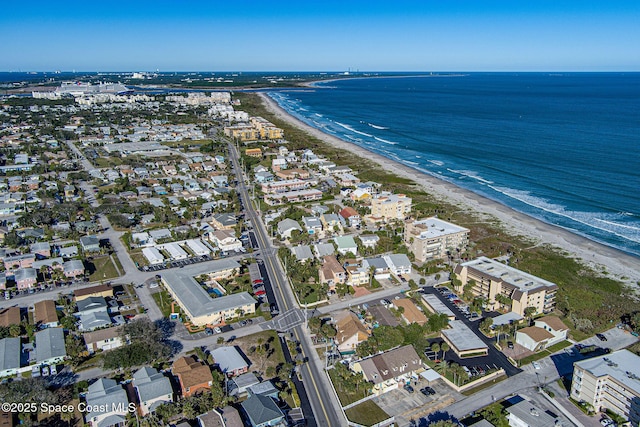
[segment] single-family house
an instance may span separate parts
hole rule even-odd
[[[229,377],[236,376],[248,372],[249,363],[245,359],[236,346],[224,346],[223,347],[219,347],[211,351],[211,354],[220,371],[227,375]]]
[[[272,398],[260,395],[253,395],[240,404],[241,405],[247,417],[249,422],[252,427],[257,427],[282,426],[286,425],[285,420],[285,416],[276,403]]]
[[[376,280],[389,279],[391,276],[391,272],[389,267],[386,261],[381,257],[376,257],[372,258],[366,258],[363,262],[363,267],[369,270],[373,270],[374,277]]]
[[[337,251],[343,255],[345,255],[348,253],[355,255],[357,254],[357,245],[353,237],[349,236],[340,236],[333,239],[337,246]]]
[[[75,260],[70,260],[63,263],[62,266],[65,277],[70,278],[75,278],[84,275],[85,271],[84,265],[82,260],[77,260],[73,259]]]
[[[112,379],[101,378],[89,386],[86,396],[86,405],[92,409],[85,414],[85,421],[92,427],[122,427],[126,425],[126,418],[130,411],[129,403],[126,392],[121,385]]]
[[[0,378],[17,374],[21,365],[21,347],[20,338],[16,337],[7,337],[9,338],[0,339]]]
[[[318,259],[322,259],[323,257],[328,256],[334,255],[336,251],[334,246],[333,243],[321,243],[313,245],[313,249],[315,254]]]
[[[82,249],[85,253],[90,252],[100,252],[100,241],[96,236],[90,235],[88,236],[84,236],[80,238],[80,244]]]
[[[313,235],[321,235],[323,230],[322,223],[318,217],[311,216],[313,217],[302,217],[304,227],[308,234]]]
[[[323,226],[324,230],[336,231],[341,232],[342,230],[342,223],[339,216],[336,214],[325,213],[320,216],[320,220]]]
[[[411,299],[404,298],[392,300],[392,304],[401,312],[401,317],[407,324],[416,323],[422,326],[427,323],[427,318],[422,311],[420,311],[416,305]]]
[[[173,402],[173,391],[170,380],[154,368],[144,367],[133,373],[133,385],[137,393],[140,405],[140,411],[143,416],[155,411],[157,407],[164,403],[169,403]]]
[[[209,367],[201,361],[197,361],[194,356],[187,356],[177,359],[172,366],[172,372],[178,379],[180,386],[182,396],[187,397],[203,391],[209,391],[213,383],[213,379],[211,371]]]
[[[242,247],[242,242],[236,238],[235,233],[231,230],[225,229],[221,229],[213,232],[209,234],[211,240],[222,252],[239,251]]]
[[[211,224],[215,229],[220,230],[230,230],[234,229],[237,224],[237,219],[234,214],[224,213],[220,213],[222,214],[217,214],[213,216],[211,220]]]
[[[291,238],[291,235],[294,230],[300,231],[301,233],[302,229],[298,223],[299,222],[289,218],[287,218],[277,223],[277,227],[278,233],[282,238]]]
[[[406,254],[392,254],[390,255],[385,255],[382,257],[385,261],[389,267],[391,273],[397,276],[411,273],[412,266],[411,262]]]
[[[54,365],[63,361],[67,356],[65,345],[64,332],[62,328],[52,327],[36,332],[35,335],[35,342],[36,362],[40,365]]]
[[[306,245],[300,245],[293,247],[291,247],[291,251],[296,258],[297,261],[303,263],[314,258],[311,250],[310,246]]]
[[[125,342],[120,335],[121,331],[120,329],[114,327],[91,332],[87,332],[82,335],[89,353],[94,353],[98,351],[106,351],[121,347]]]
[[[342,265],[337,260],[335,256],[325,256],[323,259],[323,263],[319,271],[319,279],[321,284],[326,284],[329,286],[329,290],[335,290],[336,284],[341,284],[346,282],[346,272]]]
[[[376,235],[360,235],[359,237],[362,244],[365,248],[375,248],[375,247],[380,239],[380,237]]]
[[[339,215],[345,219],[351,227],[359,226],[361,222],[361,215],[352,207],[348,206],[339,211]]]
[[[5,309],[0,309],[0,327],[8,327],[14,324],[20,324],[21,318],[20,308],[16,306],[12,306],[14,307],[9,307]]]
[[[53,300],[44,300],[38,302],[34,304],[34,325],[38,328],[56,328],[59,324],[58,318],[56,310],[55,303]]]
[[[339,352],[345,354],[350,354],[354,352],[358,344],[368,339],[370,335],[369,331],[355,314],[351,312],[347,312],[347,314],[337,320],[335,325],[337,333],[336,332],[335,342],[337,345]]]

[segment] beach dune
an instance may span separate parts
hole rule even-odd
[[[597,271],[607,270],[609,277],[613,277],[637,288],[640,281],[640,259],[613,248],[598,243],[559,227],[545,223],[485,197],[413,169],[407,166],[325,133],[303,122],[289,114],[265,93],[259,93],[268,110],[284,121],[303,130],[326,143],[335,147],[349,151],[359,156],[373,161],[378,164],[385,170],[414,181],[435,197],[466,209],[496,218],[506,230],[516,235],[528,236],[538,244],[549,244],[562,250],[577,258]]]

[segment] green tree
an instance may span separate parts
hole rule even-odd
[[[443,354],[442,355],[443,360],[446,352],[450,350],[450,347],[448,343],[447,342],[443,342],[441,346],[441,350]]]
[[[489,334],[491,330],[491,326],[493,325],[493,319],[491,318],[486,318],[480,323],[479,327],[480,331],[487,335]]]
[[[9,326],[9,333],[11,336],[12,337],[18,337],[21,335],[22,327],[18,324],[13,324]]]
[[[436,354],[436,358],[438,358],[439,360],[438,353],[440,352],[441,348],[440,343],[436,342],[432,344],[431,345],[430,350],[434,352]]]
[[[502,405],[499,403],[494,403],[484,408],[480,411],[480,415],[485,419],[492,424],[497,427],[508,427],[509,425],[506,412]]]

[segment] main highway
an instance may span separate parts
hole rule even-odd
[[[329,426],[340,426],[348,424],[328,377],[305,329],[305,324],[293,327],[290,331],[292,335],[300,344],[302,355],[306,361],[300,368],[300,373],[304,384],[304,388],[313,412],[313,420],[310,414],[304,414],[308,425]],[[266,229],[254,207],[247,188],[244,173],[239,162],[238,153],[235,146],[229,141],[228,145],[230,159],[233,165],[238,182],[236,188],[244,206],[245,218],[251,220],[254,230],[254,234],[260,250],[264,269],[268,276],[280,313],[297,308],[297,302],[286,275],[277,258],[277,250],[272,245]]]

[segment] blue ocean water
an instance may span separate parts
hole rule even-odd
[[[640,257],[640,73],[582,73],[554,74],[532,73],[472,73],[458,76],[439,76],[348,79],[322,83],[315,89],[274,92],[268,94],[286,110],[309,124],[340,138],[487,197],[531,216]]]

